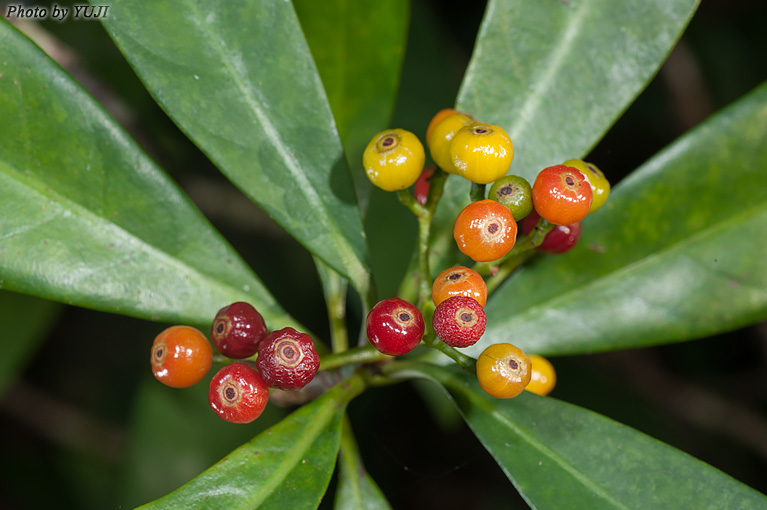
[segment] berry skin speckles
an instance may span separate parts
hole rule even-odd
[[[540,216],[549,222],[558,225],[568,225],[582,220],[588,213],[592,200],[592,192],[591,187],[583,174],[575,168],[561,165],[544,168],[538,175],[532,187],[533,206]]]
[[[481,275],[472,269],[462,266],[456,266],[442,271],[433,282],[432,291],[432,300],[436,306],[448,298],[459,295],[469,297],[477,301],[483,308],[486,303],[487,297],[487,286]]]
[[[432,326],[438,338],[451,347],[463,348],[474,345],[481,337],[485,330],[486,324],[486,317],[483,309],[477,301],[471,298],[463,296],[454,296],[443,301],[436,307],[432,321]]]
[[[269,395],[269,388],[258,372],[249,365],[242,363],[232,363],[219,370],[212,379],[209,386],[208,400],[210,406],[217,415],[224,420],[233,423],[250,423],[260,416],[268,403]]]
[[[517,226],[512,214],[506,207],[492,200],[481,200],[470,204],[460,212],[454,225],[454,238],[460,251],[477,262],[487,262],[499,259],[511,250],[516,242]]]
[[[259,345],[258,350],[258,358],[256,362],[260,374],[269,387],[285,390],[297,390],[302,388],[311,381],[319,368],[320,358],[315,348],[312,338],[307,334],[301,333],[289,327],[269,333]]]

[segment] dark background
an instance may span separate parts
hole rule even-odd
[[[207,409],[204,387],[171,391],[154,382],[147,364],[150,341],[165,326],[62,305],[39,348],[0,402],[0,509],[71,508],[130,508],[170,491],[288,412],[273,406],[254,426],[236,427],[218,421]],[[690,453],[762,492],[767,492],[767,325],[760,324],[737,331],[684,344],[605,354],[552,359],[560,380],[552,395],[610,416]],[[321,291],[309,255],[221,176],[154,103],[97,22],[44,22],[26,29],[46,38],[48,48],[116,117],[160,165],[168,171],[257,272],[285,308],[310,329],[328,337]],[[653,81],[586,159],[598,163],[614,184],[674,139],[767,79],[767,2],[756,0],[704,0],[683,38]],[[404,384],[370,391],[353,402],[349,410],[367,467],[395,508],[526,508],[508,480],[441,395],[428,385]],[[435,111],[453,104],[483,12],[484,2],[413,0],[411,27],[400,92],[392,125],[421,133]],[[373,247],[378,258],[401,264],[401,255],[391,251],[393,242]],[[391,207],[392,195],[376,193],[373,207]]]

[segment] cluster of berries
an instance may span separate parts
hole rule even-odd
[[[269,332],[263,318],[253,306],[244,302],[236,302],[220,310],[214,319],[211,330],[211,339],[217,350],[227,358],[244,360],[258,353],[255,367],[245,362],[237,362],[226,365],[215,374],[210,383],[208,396],[210,406],[219,417],[232,423],[248,423],[259,417],[267,405],[270,387],[285,390],[299,390],[310,382],[319,369],[320,359],[311,336],[289,327]],[[210,343],[202,332],[190,326],[173,326],[161,332],[155,339],[151,351],[151,367],[156,378],[168,386],[177,388],[188,387],[202,380],[212,367],[213,351]]]
[[[386,130],[374,136],[363,154],[363,163],[366,173],[373,184],[387,191],[403,190],[413,185],[416,201],[427,205],[430,178],[440,169],[448,174],[459,175],[481,187],[482,197],[472,202],[459,213],[454,224],[453,233],[458,249],[477,263],[499,261],[511,251],[516,242],[518,233],[517,222],[522,222],[522,234],[528,237],[536,227],[547,233],[536,249],[550,253],[564,253],[576,244],[580,236],[582,218],[602,207],[610,191],[609,183],[597,166],[577,159],[542,169],[532,186],[522,176],[506,175],[514,155],[512,141],[502,127],[476,121],[472,116],[448,108],[437,113],[427,128],[426,139],[431,158],[437,165],[424,168],[425,158],[424,147],[415,135],[403,129]],[[435,306],[431,325],[437,337],[451,347],[461,348],[474,345],[484,333],[486,322],[484,307],[487,297],[487,287],[480,273],[460,265],[448,269],[437,275],[432,288],[432,299]],[[515,397],[525,389],[545,395],[554,387],[555,377],[552,365],[539,355],[528,356],[513,344],[493,344],[483,351],[477,360],[477,375],[480,385],[488,394],[501,398]],[[378,303],[369,313],[366,324],[368,338],[374,347],[385,354],[401,355],[411,351],[419,344],[424,334],[424,320],[418,308],[404,300],[393,298]],[[483,186],[493,183],[485,199]]]

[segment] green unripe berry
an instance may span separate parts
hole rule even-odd
[[[528,215],[533,210],[532,191],[531,186],[527,180],[520,176],[508,175],[494,182],[489,191],[488,196],[489,199],[496,201],[505,206],[511,211],[515,221],[519,221]]]

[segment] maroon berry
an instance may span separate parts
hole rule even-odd
[[[580,221],[572,224],[562,226],[558,225],[554,225],[552,230],[546,235],[542,243],[537,248],[538,251],[551,254],[561,254],[566,252],[573,248],[577,243],[580,237],[582,229]],[[535,227],[540,219],[540,217],[534,209],[529,215],[522,220],[522,231],[524,235],[528,235]]]
[[[381,301],[372,308],[366,319],[366,329],[368,338],[373,346],[379,351],[385,354],[397,356],[410,352],[419,344],[423,336],[425,328],[424,321],[421,313],[413,304],[398,298],[392,298]]]
[[[208,398],[210,406],[220,418],[232,423],[250,423],[261,415],[267,404],[269,397],[268,387],[258,372],[249,365],[242,363],[232,363],[219,370],[210,382]]]
[[[311,381],[319,368],[320,358],[315,348],[312,338],[307,334],[297,332],[294,328],[287,327],[280,330],[272,332],[259,344],[257,366],[264,380],[268,386],[285,390],[297,390],[302,388]]]
[[[435,310],[432,321],[433,328],[438,337],[449,346],[456,347],[468,347],[475,344],[485,331],[486,323],[486,317],[482,306],[474,299],[464,296],[454,296],[440,303]]]
[[[221,354],[230,358],[241,359],[252,356],[257,352],[259,344],[268,333],[263,317],[259,313],[253,306],[245,302],[237,302],[219,310],[213,322],[211,335],[214,345]]]

